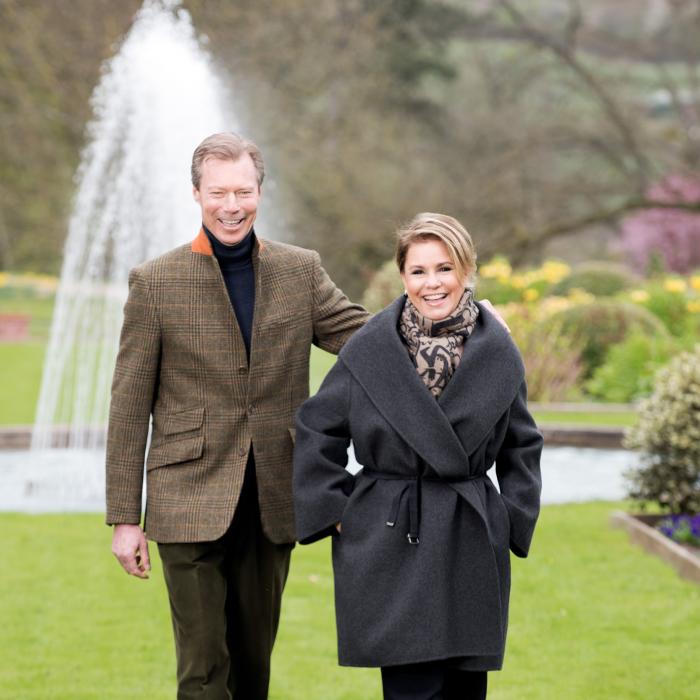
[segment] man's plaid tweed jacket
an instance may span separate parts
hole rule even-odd
[[[194,542],[219,538],[230,525],[242,486],[249,449],[254,450],[261,516],[265,533],[274,543],[289,543],[295,540],[292,488],[293,421],[297,407],[308,397],[308,367],[311,342],[336,354],[351,335],[368,319],[367,311],[349,301],[324,272],[317,253],[281,243],[260,240],[254,248],[255,304],[250,363],[220,269],[203,230],[193,242],[132,269],[112,389],[106,463],[107,523],[140,523],[144,458],[151,415],[154,424],[146,462],[147,498],[144,528],[149,538],[159,542]]]

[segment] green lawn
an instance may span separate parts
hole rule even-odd
[[[700,588],[678,578],[672,569],[628,543],[626,534],[608,527],[608,514],[619,504],[593,503],[545,507],[529,560],[514,560],[512,609],[505,669],[491,676],[489,700],[647,700],[651,698],[693,699],[697,697],[697,644],[700,625]],[[59,700],[146,698],[153,700],[174,698],[174,658],[166,595],[156,555],[152,580],[140,581],[123,575],[109,551],[109,532],[98,515],[1,515],[0,522],[4,538],[0,608],[0,699]],[[284,601],[283,618],[274,658],[271,700],[380,700],[378,672],[364,669],[342,669],[336,666],[331,575],[327,542],[308,547],[296,547]]]
[[[559,412],[549,411],[534,411],[533,414],[538,424],[568,424],[584,426],[626,427],[637,424],[639,416],[635,411],[623,412],[605,412],[603,404],[600,412],[582,411],[563,411]]]
[[[30,316],[29,333],[32,339],[43,340],[48,339],[54,304],[54,296],[40,297],[25,293],[11,293],[7,290],[0,290],[0,314],[14,314]]]
[[[33,423],[35,416],[35,410],[40,388],[42,370],[46,347],[45,341],[30,341],[26,342],[10,342],[0,344],[0,425],[17,425]]]

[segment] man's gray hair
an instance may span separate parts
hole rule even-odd
[[[198,145],[193,154],[191,168],[191,177],[193,186],[199,191],[202,164],[208,158],[214,158],[224,160],[237,160],[245,154],[249,155],[256,169],[258,185],[262,185],[264,177],[264,163],[261,151],[255,143],[232,132],[224,132],[214,134],[206,138]]]

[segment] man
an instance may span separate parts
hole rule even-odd
[[[194,152],[191,169],[194,197],[201,207],[203,227],[193,242],[132,269],[112,392],[107,449],[107,523],[114,526],[112,550],[128,574],[147,579],[150,568],[147,538],[157,541],[169,595],[177,655],[178,698],[267,699],[271,653],[279,620],[280,602],[295,536],[291,486],[294,412],[307,397],[309,355],[312,342],[335,354],[368,317],[367,311],[349,301],[324,272],[317,253],[281,243],[259,240],[253,230],[264,174],[262,155],[254,143],[233,134],[216,134],[205,139]],[[140,526],[144,456],[151,417],[154,426],[146,463],[147,497],[143,531]]]

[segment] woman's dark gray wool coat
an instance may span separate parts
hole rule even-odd
[[[298,539],[305,544],[332,534],[339,663],[348,666],[386,666],[460,657],[459,668],[490,671],[502,666],[506,634],[510,580],[509,549],[522,558],[527,555],[539,511],[541,485],[539,463],[543,439],[526,407],[524,368],[518,351],[505,329],[482,306],[473,333],[466,342],[458,369],[437,401],[422,382],[396,329],[405,297],[401,297],[369,321],[346,345],[318,393],[301,407],[297,415],[294,486]],[[363,470],[352,480],[345,470],[350,439]],[[500,494],[486,473],[495,462]],[[342,522],[341,535],[333,526]]]

